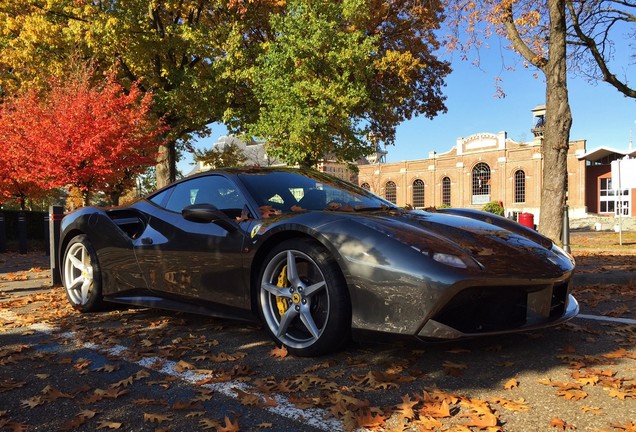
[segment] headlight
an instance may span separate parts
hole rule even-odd
[[[459,257],[451,254],[441,253],[435,252],[432,256],[434,260],[440,263],[453,267],[465,269],[467,266],[465,262]]]

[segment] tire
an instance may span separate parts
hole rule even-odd
[[[73,308],[81,312],[90,312],[98,310],[103,306],[101,279],[101,274],[96,253],[86,235],[78,235],[71,240],[67,246],[64,254],[62,268],[64,285],[68,299]]]
[[[338,265],[325,248],[312,241],[303,239],[287,240],[276,246],[266,257],[259,273],[258,300],[261,316],[270,334],[276,343],[284,346],[294,355],[306,357],[322,355],[339,350],[349,340],[351,329],[351,305],[345,281]]]

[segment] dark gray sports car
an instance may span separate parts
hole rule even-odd
[[[341,348],[354,330],[409,335],[425,339],[448,339],[520,331],[559,323],[575,316],[579,306],[567,289],[574,270],[574,260],[547,238],[515,222],[486,212],[464,209],[448,209],[432,212],[401,209],[361,188],[328,175],[306,170],[257,168],[213,171],[179,181],[125,208],[83,208],[63,218],[60,251],[63,281],[71,304],[79,311],[95,311],[104,300],[236,318],[261,318],[274,340],[297,355],[314,356]]]

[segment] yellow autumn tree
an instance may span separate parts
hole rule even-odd
[[[70,58],[90,58],[102,69],[117,68],[119,83],[129,89],[132,82],[154,95],[153,113],[164,120],[170,131],[158,153],[156,186],[161,187],[176,178],[177,144],[187,145],[190,138],[207,134],[209,123],[222,122],[233,132],[244,132],[270,141],[288,160],[308,163],[330,153],[350,162],[371,148],[365,137],[372,131],[388,144],[393,142],[397,124],[416,115],[431,117],[445,110],[442,91],[449,66],[434,55],[439,45],[436,34],[442,15],[441,0],[420,1],[406,0],[145,0],[0,0],[0,97],[40,85],[43,76],[63,76]]]

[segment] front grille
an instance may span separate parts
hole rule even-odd
[[[537,289],[537,287],[518,287],[502,286],[500,287],[474,287],[466,289],[457,294],[433,319],[436,321],[468,334],[500,331],[520,327],[526,324],[528,291]]]
[[[466,334],[494,332],[510,330],[529,325],[557,320],[565,313],[568,295],[568,282],[555,285],[508,286],[492,287],[471,287],[460,292],[437,314],[432,319]]]

